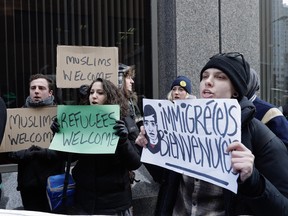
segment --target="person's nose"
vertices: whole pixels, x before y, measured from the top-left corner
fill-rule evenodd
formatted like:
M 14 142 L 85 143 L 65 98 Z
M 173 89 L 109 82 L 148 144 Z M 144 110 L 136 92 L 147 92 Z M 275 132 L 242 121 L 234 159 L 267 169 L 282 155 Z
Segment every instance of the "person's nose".
M 150 123 L 146 126 L 148 126 L 147 131 L 152 131 L 152 127 Z
M 92 95 L 92 98 L 96 99 L 98 96 L 96 92 L 95 91 Z
M 132 85 L 134 82 L 134 81 L 131 77 L 130 81 Z
M 205 86 L 212 86 L 213 84 L 213 80 L 212 76 L 208 76 L 210 77 L 206 78 L 205 82 Z
M 34 91 L 36 93 L 34 94 L 39 94 L 40 90 L 39 87 L 36 87 Z

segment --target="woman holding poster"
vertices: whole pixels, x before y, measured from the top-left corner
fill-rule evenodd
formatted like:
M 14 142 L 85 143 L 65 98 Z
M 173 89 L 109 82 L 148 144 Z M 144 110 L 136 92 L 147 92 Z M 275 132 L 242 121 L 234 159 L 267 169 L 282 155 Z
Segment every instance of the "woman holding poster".
M 128 140 L 128 130 L 123 120 L 116 120 L 114 128 L 115 130 L 115 134 L 120 137 L 116 149 L 115 154 L 75 154 L 76 164 L 72 171 L 72 174 L 76 184 L 75 197 L 75 206 L 68 212 L 69 214 L 90 215 L 115 215 L 128 216 L 132 215 L 130 208 L 132 205 L 132 195 L 129 177 L 129 170 L 134 170 L 140 167 L 141 164 L 139 155 L 135 146 Z M 86 103 L 93 106 L 109 104 L 118 104 L 120 107 L 120 118 L 123 119 L 129 115 L 129 108 L 125 98 L 121 92 L 111 81 L 98 78 L 90 85 L 87 92 Z M 56 124 L 54 124 L 54 131 L 58 133 L 59 127 L 57 130 Z
M 174 179 L 173 187 L 167 188 L 162 198 L 164 200 L 158 210 L 157 215 L 262 215 L 288 215 L 288 166 L 288 153 L 286 148 L 282 141 L 277 137 L 261 122 L 254 118 L 255 108 L 252 103 L 245 96 L 250 75 L 250 66 L 245 60 L 242 54 L 237 52 L 229 53 L 218 54 L 212 57 L 202 69 L 200 75 L 200 94 L 201 98 L 213 99 L 222 98 L 233 98 L 237 99 L 241 107 L 241 142 L 235 141 L 228 145 L 226 150 L 231 156 L 231 164 L 233 172 L 239 175 L 237 181 L 238 187 L 237 194 L 219 187 L 210 183 L 179 174 Z M 172 198 L 176 196 L 176 200 Z

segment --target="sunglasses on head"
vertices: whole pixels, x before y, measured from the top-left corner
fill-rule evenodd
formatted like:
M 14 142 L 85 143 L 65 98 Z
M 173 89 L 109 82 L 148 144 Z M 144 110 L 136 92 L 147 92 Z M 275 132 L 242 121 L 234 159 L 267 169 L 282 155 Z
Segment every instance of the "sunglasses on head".
M 247 73 L 246 64 L 246 62 L 242 53 L 236 52 L 231 52 L 227 53 L 219 53 L 209 58 L 211 59 L 216 57 L 223 56 L 230 58 L 233 58 L 234 60 L 234 58 L 239 60 L 242 61 L 243 66 L 246 73 Z

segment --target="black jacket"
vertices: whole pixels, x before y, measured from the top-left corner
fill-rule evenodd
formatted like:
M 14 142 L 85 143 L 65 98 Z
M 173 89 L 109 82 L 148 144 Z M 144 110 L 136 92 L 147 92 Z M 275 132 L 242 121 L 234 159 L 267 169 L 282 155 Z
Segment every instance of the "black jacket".
M 31 146 L 30 148 L 23 150 L 16 151 L 9 154 L 10 160 L 13 163 L 18 163 L 18 174 L 17 178 L 18 182 L 17 190 L 21 191 L 22 189 L 27 191 L 41 188 L 45 190 L 47 183 L 47 179 L 49 176 L 64 173 L 65 163 L 65 157 L 63 157 L 63 154 L 57 151 L 47 149 L 36 146 Z
M 254 117 L 255 108 L 252 103 L 245 98 L 240 102 L 242 113 L 241 111 L 242 133 L 242 143 L 252 151 L 255 156 L 255 168 L 252 175 L 243 183 L 238 183 L 238 191 L 236 195 L 228 190 L 224 190 L 226 216 L 227 215 L 288 215 L 288 153 L 286 148 L 282 141 L 271 132 L 267 127 Z M 166 170 L 159 193 L 156 211 L 155 215 L 172 215 L 173 209 L 177 195 L 178 187 L 180 182 L 181 174 Z
M 140 160 L 140 156 L 134 144 L 133 144 L 128 140 L 123 142 L 119 139 L 115 154 L 101 154 L 97 155 L 87 154 L 77 154 L 76 156 L 78 160 L 72 172 L 76 185 L 76 191 L 75 196 L 76 206 L 89 214 L 116 214 L 117 212 L 125 210 L 132 206 L 132 196 L 129 175 L 129 170 L 134 170 L 140 167 L 141 163 Z

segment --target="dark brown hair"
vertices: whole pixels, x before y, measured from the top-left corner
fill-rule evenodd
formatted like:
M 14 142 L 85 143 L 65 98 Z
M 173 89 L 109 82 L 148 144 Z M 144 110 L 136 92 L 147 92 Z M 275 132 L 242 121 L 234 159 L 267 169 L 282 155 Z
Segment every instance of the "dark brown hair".
M 89 101 L 90 92 L 92 87 L 95 82 L 101 82 L 103 86 L 103 90 L 106 97 L 105 105 L 106 104 L 118 104 L 120 107 L 120 117 L 123 118 L 129 115 L 129 107 L 127 101 L 124 96 L 122 92 L 120 91 L 119 90 L 116 85 L 114 85 L 111 81 L 100 78 L 95 79 L 90 85 L 87 94 L 88 92 L 86 99 L 84 103 L 86 104 L 90 104 Z
M 131 76 L 133 80 L 135 76 L 135 65 L 131 65 L 133 66 L 127 66 L 127 70 L 123 73 L 122 84 L 120 88 L 123 93 L 125 97 L 125 98 L 130 99 L 131 99 L 136 102 L 137 102 L 138 98 L 137 97 L 137 93 L 133 91 L 128 91 L 130 90 L 126 89 L 126 78 L 127 76 Z
M 31 83 L 33 80 L 34 80 L 42 78 L 42 79 L 46 79 L 48 83 L 48 85 L 49 91 L 54 90 L 54 84 L 53 80 L 48 77 L 47 75 L 41 74 L 33 74 L 35 75 L 31 75 L 29 81 L 29 88 Z

